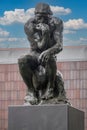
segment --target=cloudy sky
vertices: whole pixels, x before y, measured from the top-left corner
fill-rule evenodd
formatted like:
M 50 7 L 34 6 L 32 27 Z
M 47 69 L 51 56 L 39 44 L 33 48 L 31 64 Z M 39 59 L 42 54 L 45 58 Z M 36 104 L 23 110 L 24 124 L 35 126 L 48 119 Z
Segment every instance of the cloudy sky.
M 18 0 L 0 0 L 0 48 L 10 48 L 29 47 L 29 43 L 24 32 L 24 24 L 29 18 L 33 17 L 34 13 L 34 8 L 36 4 L 40 2 L 44 2 L 49 4 L 54 14 L 54 16 L 59 17 L 63 20 L 64 24 L 64 33 L 63 37 L 64 41 L 64 46 L 68 46 L 71 45 L 75 46 L 82 45 L 87 45 L 87 1 L 85 0 Z

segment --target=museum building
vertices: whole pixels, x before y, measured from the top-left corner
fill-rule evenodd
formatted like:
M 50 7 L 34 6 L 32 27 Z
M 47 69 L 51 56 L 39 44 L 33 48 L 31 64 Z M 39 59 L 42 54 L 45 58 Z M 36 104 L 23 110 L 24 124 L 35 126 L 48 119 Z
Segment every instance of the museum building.
M 64 46 L 64 47 L 63 51 L 59 54 L 57 56 L 57 69 L 62 73 L 64 81 L 66 93 L 67 97 L 72 105 L 74 107 L 80 110 L 85 112 L 85 130 L 87 130 L 87 46 L 83 45 L 81 46 Z M 2 48 L 4 49 L 0 49 L 0 130 L 7 130 L 8 126 L 8 106 L 11 105 L 23 105 L 24 103 L 24 97 L 26 93 L 26 88 L 27 88 L 23 81 L 19 72 L 19 70 L 17 62 L 18 61 L 17 59 L 22 55 L 28 54 L 29 50 L 28 48 Z

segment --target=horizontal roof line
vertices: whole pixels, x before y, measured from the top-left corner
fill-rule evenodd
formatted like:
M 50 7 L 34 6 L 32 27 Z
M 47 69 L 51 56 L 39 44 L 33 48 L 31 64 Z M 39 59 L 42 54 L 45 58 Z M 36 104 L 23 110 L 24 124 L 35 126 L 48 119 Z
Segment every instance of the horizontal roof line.
M 0 48 L 0 52 L 1 51 L 14 50 L 30 50 L 30 48 Z M 78 48 L 87 47 L 87 45 L 82 45 L 78 46 L 64 46 L 64 48 Z

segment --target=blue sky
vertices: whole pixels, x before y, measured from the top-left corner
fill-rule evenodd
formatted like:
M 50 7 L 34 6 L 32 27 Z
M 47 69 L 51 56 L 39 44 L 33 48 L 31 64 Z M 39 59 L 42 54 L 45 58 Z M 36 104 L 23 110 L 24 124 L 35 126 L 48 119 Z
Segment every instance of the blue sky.
M 87 6 L 87 2 L 86 0 L 80 1 L 82 0 L 30 0 L 19 0 L 21 1 L 15 0 L 0 0 L 0 48 L 14 48 L 29 47 L 29 43 L 24 32 L 24 23 L 30 18 L 34 15 L 34 8 L 37 3 L 42 2 L 48 3 L 51 7 L 52 10 L 54 14 L 54 16 L 59 17 L 63 20 L 64 24 L 64 29 L 63 36 L 64 46 L 68 46 L 72 45 L 74 46 L 83 45 L 87 45 Z

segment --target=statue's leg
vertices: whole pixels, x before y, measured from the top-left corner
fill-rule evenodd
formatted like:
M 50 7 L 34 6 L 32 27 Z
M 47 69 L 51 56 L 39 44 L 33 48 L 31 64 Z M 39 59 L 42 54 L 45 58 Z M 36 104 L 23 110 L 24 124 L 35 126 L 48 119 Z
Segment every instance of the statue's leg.
M 57 103 L 66 103 L 70 105 L 71 105 L 66 96 L 66 92 L 65 91 L 63 78 L 61 73 L 58 71 L 56 77 L 55 81 L 55 85 L 54 94 L 57 99 Z
M 66 98 L 66 95 L 64 87 L 64 83 L 62 75 L 60 71 L 58 71 L 56 76 L 55 83 L 55 91 L 54 92 L 56 97 L 62 98 Z
M 30 99 L 33 100 L 35 100 L 32 98 L 37 98 L 37 95 L 35 91 L 35 88 L 33 87 L 32 78 L 34 71 L 38 66 L 38 62 L 36 57 L 30 55 L 26 55 L 23 57 L 18 59 L 19 69 L 19 70 L 24 81 L 27 86 L 28 91 L 27 94 L 30 95 Z
M 46 66 L 47 80 L 48 78 L 47 90 L 45 94 L 44 94 L 42 98 L 47 98 L 48 99 L 54 97 L 54 93 L 55 81 L 57 69 L 56 62 L 54 58 L 50 58 L 52 59 L 49 59 L 49 61 Z

